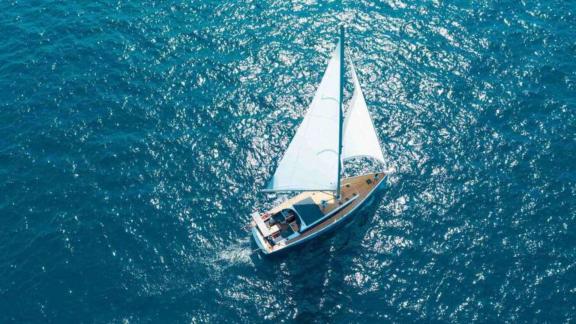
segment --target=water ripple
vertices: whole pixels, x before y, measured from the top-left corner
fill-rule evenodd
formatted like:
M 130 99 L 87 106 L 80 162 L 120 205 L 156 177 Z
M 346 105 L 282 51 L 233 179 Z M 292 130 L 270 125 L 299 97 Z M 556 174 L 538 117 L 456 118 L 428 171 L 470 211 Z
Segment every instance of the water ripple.
M 396 0 L 326 2 L 307 0 L 300 1 L 196 2 L 121 2 L 74 4 L 56 1 L 0 2 L 0 213 L 2 217 L 0 241 L 0 322 L 222 322 L 383 322 L 450 321 L 572 322 L 575 318 L 574 241 L 576 174 L 574 161 L 576 125 L 575 5 L 569 1 L 427 1 L 414 3 Z M 289 142 L 315 90 L 341 21 L 347 23 L 349 48 L 381 138 L 389 174 L 388 189 L 379 202 L 350 225 L 324 240 L 309 244 L 286 258 L 267 259 L 258 253 L 243 227 L 251 212 L 272 206 L 275 201 L 259 193 Z M 346 170 L 357 173 L 369 166 L 360 164 Z

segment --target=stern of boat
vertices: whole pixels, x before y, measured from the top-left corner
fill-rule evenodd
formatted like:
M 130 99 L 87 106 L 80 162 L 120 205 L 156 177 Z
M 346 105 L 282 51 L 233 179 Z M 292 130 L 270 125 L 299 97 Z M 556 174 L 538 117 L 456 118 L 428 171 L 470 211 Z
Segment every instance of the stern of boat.
M 266 248 L 266 243 L 264 238 L 260 233 L 257 227 L 255 226 L 254 225 L 251 229 L 252 235 L 258 247 L 263 253 L 268 254 L 271 252 Z

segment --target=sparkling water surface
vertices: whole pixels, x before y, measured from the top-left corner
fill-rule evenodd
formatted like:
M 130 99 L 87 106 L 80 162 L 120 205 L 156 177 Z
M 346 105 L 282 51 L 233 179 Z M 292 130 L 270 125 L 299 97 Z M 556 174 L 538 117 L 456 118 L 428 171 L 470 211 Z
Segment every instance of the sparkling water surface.
M 409 322 L 526 322 L 573 323 L 576 316 L 576 2 L 567 0 L 511 1 L 190 1 L 76 1 L 0 0 L 0 323 L 47 322 L 58 323 L 335 322 L 340 323 Z M 346 22 L 348 53 L 354 62 L 385 153 L 388 188 L 372 209 L 338 232 L 280 258 L 264 258 L 242 228 L 252 211 L 272 207 L 274 200 L 259 192 L 272 173 L 311 100 L 336 39 L 339 22 Z

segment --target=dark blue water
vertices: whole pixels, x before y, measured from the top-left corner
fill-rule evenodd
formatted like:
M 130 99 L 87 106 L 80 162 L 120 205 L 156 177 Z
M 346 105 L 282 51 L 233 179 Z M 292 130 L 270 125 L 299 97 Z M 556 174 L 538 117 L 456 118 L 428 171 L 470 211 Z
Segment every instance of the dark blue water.
M 576 2 L 567 0 L 513 1 L 314 1 L 228 1 L 69 1 L 5 0 L 0 2 L 0 322 L 109 323 L 176 322 L 413 322 L 575 322 L 576 309 Z M 348 24 L 348 43 L 387 158 L 388 189 L 370 212 L 360 215 L 353 224 L 284 258 L 268 259 L 257 253 L 248 235 L 241 229 L 253 210 L 269 208 L 275 201 L 258 192 L 268 180 L 313 95 L 335 41 L 340 20 Z

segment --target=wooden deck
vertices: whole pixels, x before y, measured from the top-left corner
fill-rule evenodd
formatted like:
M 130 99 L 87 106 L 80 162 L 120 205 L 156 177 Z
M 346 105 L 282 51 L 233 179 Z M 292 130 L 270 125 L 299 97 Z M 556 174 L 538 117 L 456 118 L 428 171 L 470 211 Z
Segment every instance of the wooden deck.
M 333 211 L 357 195 L 359 196 L 351 203 L 321 223 L 301 233 L 301 235 L 282 244 L 273 246 L 266 244 L 267 248 L 271 251 L 279 250 L 292 243 L 303 239 L 321 230 L 327 226 L 337 221 L 346 215 L 353 209 L 364 201 L 368 195 L 374 188 L 380 184 L 384 177 L 384 173 L 375 173 L 354 177 L 346 178 L 341 180 L 341 196 L 338 201 L 332 192 L 304 192 L 288 200 L 268 211 L 268 213 L 274 214 L 295 204 L 310 197 L 317 204 L 325 215 Z

